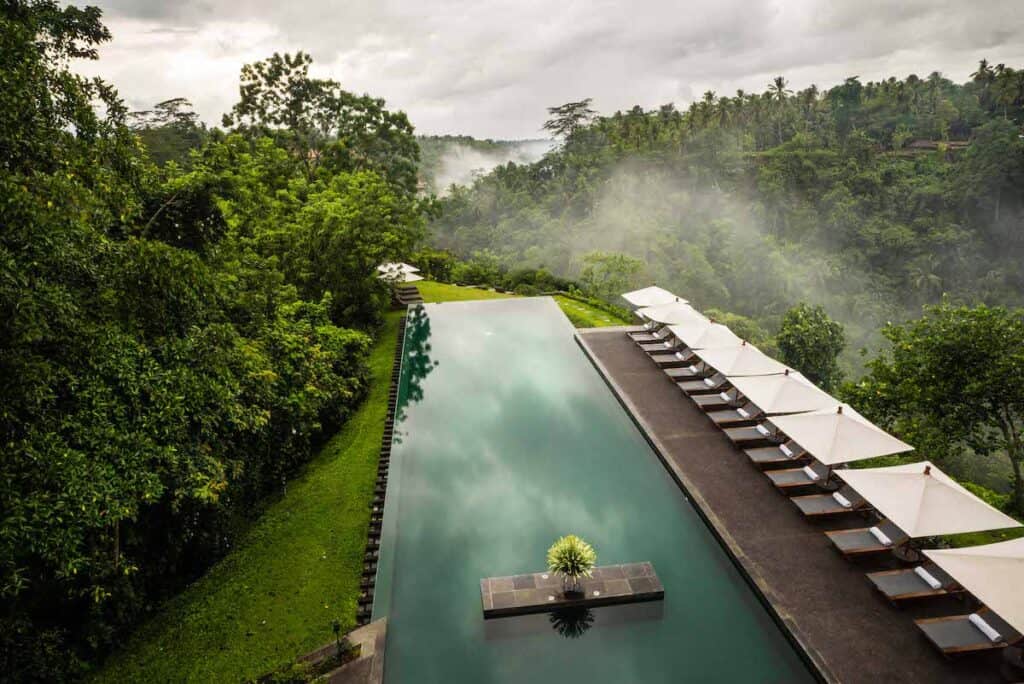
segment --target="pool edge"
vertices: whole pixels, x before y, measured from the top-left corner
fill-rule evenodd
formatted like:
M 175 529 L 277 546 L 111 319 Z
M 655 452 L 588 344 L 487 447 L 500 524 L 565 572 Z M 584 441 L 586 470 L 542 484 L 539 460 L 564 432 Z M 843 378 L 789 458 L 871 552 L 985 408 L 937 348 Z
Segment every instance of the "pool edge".
M 744 562 L 745 555 L 717 519 L 697 489 L 666 455 L 664 447 L 607 369 L 591 350 L 584 339 L 587 329 L 574 331 L 574 339 L 585 355 L 674 480 L 683 494 L 692 504 L 694 509 L 759 600 L 808 668 L 818 681 L 830 684 L 838 684 L 840 680 L 834 675 L 817 652 L 803 641 L 794 625 L 776 608 L 766 592 L 771 590 L 758 579 L 758 574 Z M 608 333 L 608 328 L 596 328 L 590 330 Z

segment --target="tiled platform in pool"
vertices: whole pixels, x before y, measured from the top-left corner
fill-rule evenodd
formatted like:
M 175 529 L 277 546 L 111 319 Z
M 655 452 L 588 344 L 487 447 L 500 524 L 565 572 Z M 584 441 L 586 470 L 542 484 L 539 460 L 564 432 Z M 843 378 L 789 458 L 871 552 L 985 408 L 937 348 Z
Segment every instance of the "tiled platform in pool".
M 575 608 L 604 606 L 664 599 L 664 589 L 651 564 L 646 562 L 597 567 L 593 570 L 593 577 L 581 581 L 580 592 L 567 594 L 562 589 L 562 582 L 559 576 L 548 572 L 481 579 L 480 584 L 484 617 L 489 618 L 528 614 L 564 608 Z

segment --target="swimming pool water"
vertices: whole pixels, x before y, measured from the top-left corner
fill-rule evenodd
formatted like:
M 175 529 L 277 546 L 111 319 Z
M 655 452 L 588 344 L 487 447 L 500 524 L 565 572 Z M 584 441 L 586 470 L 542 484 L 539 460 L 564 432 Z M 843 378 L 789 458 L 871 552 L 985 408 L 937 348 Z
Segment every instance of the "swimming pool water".
M 409 311 L 373 617 L 389 618 L 384 677 L 388 684 L 440 682 L 813 682 L 809 671 L 573 340 L 571 325 L 550 298 L 430 304 Z M 482 620 L 479 579 L 543 570 L 547 546 L 566 532 L 581 535 L 596 548 L 599 565 L 651 560 L 665 588 L 665 602 L 593 609 L 590 613 Z

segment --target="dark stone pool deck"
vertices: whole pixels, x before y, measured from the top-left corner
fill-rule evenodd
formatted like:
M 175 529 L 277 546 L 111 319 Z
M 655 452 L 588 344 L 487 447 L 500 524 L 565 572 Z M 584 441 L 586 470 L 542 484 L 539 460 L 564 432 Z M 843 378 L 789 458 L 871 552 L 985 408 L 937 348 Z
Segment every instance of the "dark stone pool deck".
M 659 600 L 664 598 L 664 589 L 651 564 L 647 562 L 595 567 L 592 578 L 582 580 L 580 593 L 567 594 L 563 591 L 560 577 L 548 572 L 480 579 L 482 607 L 485 619 L 544 612 L 565 608 L 592 607 Z
M 1003 682 L 998 653 L 947 660 L 930 646 L 912 622 L 915 618 L 968 612 L 965 606 L 953 599 L 935 599 L 896 609 L 873 590 L 864 573 L 894 562 L 888 559 L 857 563 L 845 560 L 833 549 L 822 531 L 863 525 L 863 519 L 852 514 L 847 521 L 812 522 L 805 519 L 787 497 L 776 491 L 769 481 L 625 334 L 626 328 L 580 329 L 576 339 L 630 414 L 674 478 L 771 611 L 826 682 L 887 682 Z M 743 644 L 736 644 L 737 656 L 742 658 Z

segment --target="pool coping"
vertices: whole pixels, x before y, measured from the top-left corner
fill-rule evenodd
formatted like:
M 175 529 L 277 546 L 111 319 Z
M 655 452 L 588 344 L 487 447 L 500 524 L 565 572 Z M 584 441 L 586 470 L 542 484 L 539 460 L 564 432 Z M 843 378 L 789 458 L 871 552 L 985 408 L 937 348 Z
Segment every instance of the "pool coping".
M 589 333 L 606 333 L 617 331 L 640 330 L 638 326 L 616 326 L 610 327 L 577 329 L 574 333 L 574 339 L 640 432 L 695 510 L 764 607 L 812 674 L 821 682 L 836 684 L 841 681 L 831 670 L 820 654 L 802 639 L 795 624 L 780 612 L 768 596 L 770 589 L 760 578 L 755 569 L 749 566 L 741 549 L 701 495 L 699 490 L 667 455 L 667 449 L 641 415 L 637 407 L 613 378 L 605 365 L 592 351 L 583 337 Z

